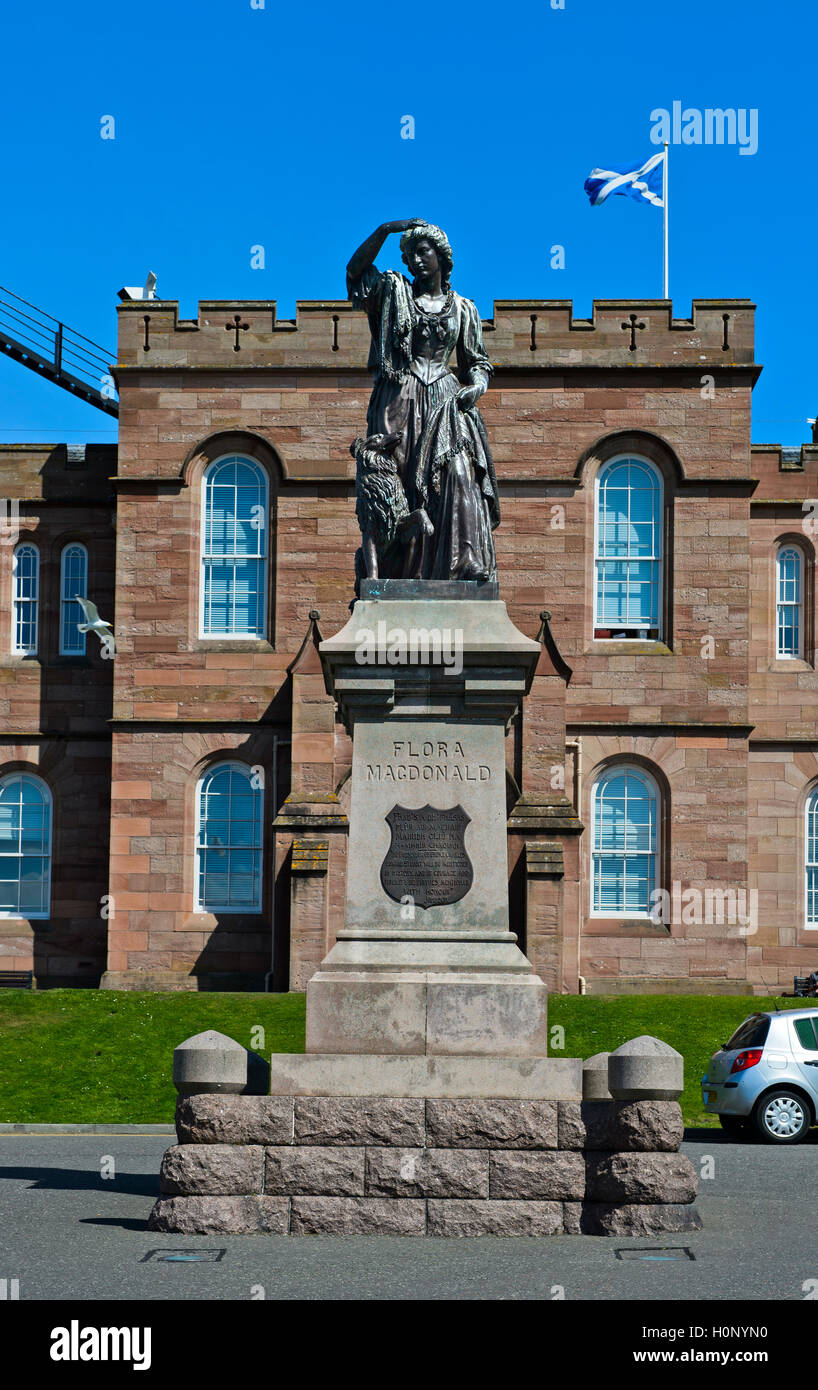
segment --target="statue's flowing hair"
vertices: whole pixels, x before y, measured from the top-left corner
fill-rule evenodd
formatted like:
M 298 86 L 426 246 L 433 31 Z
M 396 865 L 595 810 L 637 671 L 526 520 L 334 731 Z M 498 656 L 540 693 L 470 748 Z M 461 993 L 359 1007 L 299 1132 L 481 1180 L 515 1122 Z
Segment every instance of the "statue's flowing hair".
M 438 254 L 441 268 L 441 282 L 444 289 L 450 289 L 450 278 L 453 265 L 453 253 L 446 234 L 436 224 L 422 223 L 407 230 L 401 237 L 400 246 L 403 261 L 407 264 L 409 255 L 415 244 L 424 239 L 433 244 Z

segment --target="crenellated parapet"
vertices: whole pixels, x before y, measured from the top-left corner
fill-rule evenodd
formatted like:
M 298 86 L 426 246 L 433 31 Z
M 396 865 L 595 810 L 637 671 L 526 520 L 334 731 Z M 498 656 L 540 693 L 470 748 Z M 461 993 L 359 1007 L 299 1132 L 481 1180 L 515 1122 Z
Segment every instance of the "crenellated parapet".
M 754 304 L 748 299 L 693 300 L 690 318 L 674 318 L 670 300 L 594 300 L 591 318 L 575 318 L 572 300 L 495 300 L 493 317 L 483 321 L 485 345 L 497 369 L 659 367 L 709 368 L 754 365 Z M 200 301 L 196 319 L 180 319 L 178 301 L 130 301 L 119 306 L 118 367 L 146 369 L 280 369 L 367 370 L 370 337 L 366 316 L 346 301 L 298 301 L 295 320 L 278 319 L 276 301 Z

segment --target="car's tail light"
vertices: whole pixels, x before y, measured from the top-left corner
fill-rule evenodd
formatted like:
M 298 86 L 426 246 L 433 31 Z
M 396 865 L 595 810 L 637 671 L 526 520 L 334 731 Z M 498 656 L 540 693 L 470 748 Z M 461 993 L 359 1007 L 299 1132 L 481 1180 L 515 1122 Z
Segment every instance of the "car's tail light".
M 741 1051 L 735 1058 L 731 1068 L 731 1073 L 744 1071 L 756 1065 L 761 1061 L 763 1054 L 763 1048 L 762 1048 Z

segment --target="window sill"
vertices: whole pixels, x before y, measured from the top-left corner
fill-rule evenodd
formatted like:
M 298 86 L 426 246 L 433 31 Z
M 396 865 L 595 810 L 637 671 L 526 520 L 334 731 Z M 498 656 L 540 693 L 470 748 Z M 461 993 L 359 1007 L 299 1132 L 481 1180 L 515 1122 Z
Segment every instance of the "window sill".
M 590 645 L 585 649 L 587 653 L 604 649 L 605 654 L 631 654 L 635 655 L 650 654 L 673 655 L 672 649 L 662 640 L 640 639 L 617 639 L 593 638 Z
M 593 640 L 621 640 L 630 642 L 639 641 L 645 641 L 654 642 L 663 640 L 659 637 L 659 630 L 657 624 L 647 624 L 636 627 L 625 624 L 605 624 L 595 623 L 592 632 Z
M 606 917 L 596 916 L 588 919 L 583 930 L 583 936 L 609 936 L 623 934 L 629 937 L 668 937 L 671 933 L 668 924 L 650 922 L 650 919 L 638 917 Z
M 255 910 L 234 910 L 226 909 L 213 912 L 196 911 L 183 920 L 181 930 L 186 931 L 197 930 L 207 932 L 213 932 L 226 917 L 239 922 L 244 919 L 254 926 L 258 926 L 259 920 L 264 917 L 263 909 Z
M 239 652 L 275 653 L 275 647 L 265 639 L 249 637 L 245 638 L 208 638 L 198 637 L 194 641 L 190 650 L 209 652 Z
M 803 658 L 791 658 L 777 657 L 767 667 L 768 672 L 808 672 L 814 669 L 813 664 Z
M 51 920 L 49 916 L 39 917 L 0 916 L 0 938 L 30 935 L 49 926 Z

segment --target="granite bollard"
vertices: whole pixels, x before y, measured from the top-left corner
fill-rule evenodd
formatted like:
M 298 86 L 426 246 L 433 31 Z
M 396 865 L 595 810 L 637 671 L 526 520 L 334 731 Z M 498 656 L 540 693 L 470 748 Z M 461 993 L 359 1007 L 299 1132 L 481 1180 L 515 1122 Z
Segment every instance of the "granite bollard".
M 264 1059 L 246 1049 L 229 1037 L 215 1030 L 208 1030 L 189 1038 L 173 1051 L 173 1081 L 180 1096 L 209 1093 L 224 1094 L 247 1094 L 264 1095 L 269 1089 L 269 1066 Z
M 660 1040 L 649 1035 L 643 1035 L 626 1042 L 610 1054 L 608 1061 L 608 1089 L 615 1100 L 676 1100 L 682 1094 L 684 1083 L 684 1059 L 676 1050 Z

